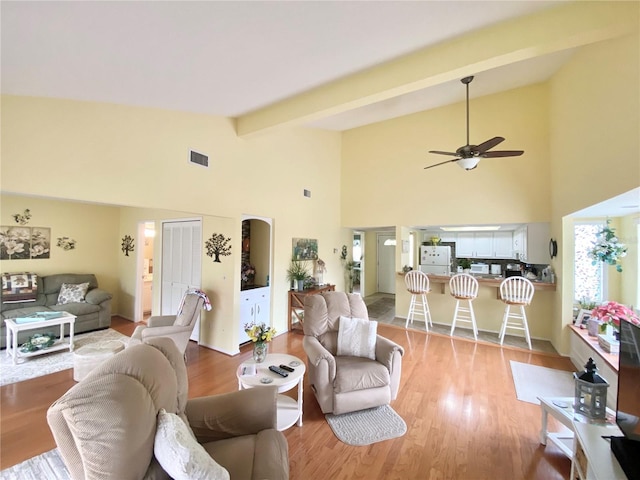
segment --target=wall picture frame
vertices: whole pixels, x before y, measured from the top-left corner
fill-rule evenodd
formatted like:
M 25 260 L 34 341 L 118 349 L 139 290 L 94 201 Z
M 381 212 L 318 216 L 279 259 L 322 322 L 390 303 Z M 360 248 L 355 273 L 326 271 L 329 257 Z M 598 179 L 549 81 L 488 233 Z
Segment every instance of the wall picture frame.
M 0 226 L 0 260 L 7 260 L 50 259 L 51 235 L 51 229 L 47 227 L 5 226 Z
M 588 325 L 589 319 L 591 318 L 592 312 L 591 310 L 580 309 L 576 321 L 576 325 L 580 326 L 584 326 L 585 329 Z
M 293 238 L 292 243 L 292 260 L 316 260 L 318 257 L 318 243 L 317 239 L 299 238 Z

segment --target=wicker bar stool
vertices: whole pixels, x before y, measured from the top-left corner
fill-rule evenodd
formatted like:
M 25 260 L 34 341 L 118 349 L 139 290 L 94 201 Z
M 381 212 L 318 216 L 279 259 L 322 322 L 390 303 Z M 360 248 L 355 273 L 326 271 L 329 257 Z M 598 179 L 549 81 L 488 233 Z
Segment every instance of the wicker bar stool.
M 507 328 L 524 331 L 525 337 L 530 350 L 532 349 L 526 314 L 524 307 L 531 304 L 534 293 L 534 286 L 531 281 L 523 277 L 511 277 L 504 280 L 500 286 L 500 295 L 501 299 L 506 305 L 500 333 L 500 343 L 502 346 Z M 511 312 L 511 306 L 519 306 L 519 313 Z
M 450 334 L 452 337 L 457 322 L 471 323 L 475 341 L 477 337 L 478 332 L 472 302 L 478 296 L 478 281 L 472 276 L 464 273 L 455 275 L 449 280 L 450 293 L 456 300 L 456 304 Z M 463 301 L 467 301 L 467 306 L 464 305 Z
M 430 292 L 429 285 L 429 279 L 427 275 L 420 271 L 412 270 L 405 275 L 405 282 L 407 289 L 411 294 L 411 300 L 406 322 L 404 328 L 408 328 L 409 323 L 412 323 L 416 315 L 420 315 L 424 318 L 426 331 L 429 331 L 429 327 L 432 323 L 426 295 Z

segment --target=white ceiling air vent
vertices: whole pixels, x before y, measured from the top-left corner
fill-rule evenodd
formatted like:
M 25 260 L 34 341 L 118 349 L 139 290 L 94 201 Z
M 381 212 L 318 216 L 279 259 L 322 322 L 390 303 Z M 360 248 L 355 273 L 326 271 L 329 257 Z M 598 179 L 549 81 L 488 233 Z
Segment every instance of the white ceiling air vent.
M 193 163 L 206 167 L 210 166 L 209 165 L 209 160 L 208 156 L 200 153 L 193 150 L 190 150 L 190 162 Z

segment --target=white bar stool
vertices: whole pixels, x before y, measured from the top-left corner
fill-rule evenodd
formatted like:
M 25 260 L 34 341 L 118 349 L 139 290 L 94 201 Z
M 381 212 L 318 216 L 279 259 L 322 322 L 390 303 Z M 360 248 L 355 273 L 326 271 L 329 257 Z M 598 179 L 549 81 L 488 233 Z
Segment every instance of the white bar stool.
M 407 289 L 412 295 L 407 319 L 404 328 L 408 328 L 409 322 L 413 323 L 414 317 L 421 314 L 424 319 L 426 331 L 429 331 L 429 327 L 432 323 L 426 295 L 430 292 L 429 285 L 429 279 L 427 275 L 420 271 L 412 270 L 405 275 L 405 282 Z M 418 297 L 421 299 L 418 304 Z
M 457 321 L 471 324 L 475 340 L 477 341 L 477 336 L 478 332 L 472 302 L 478 296 L 478 281 L 472 276 L 464 273 L 455 275 L 449 280 L 450 293 L 456 300 L 456 305 L 453 318 L 450 336 L 453 336 L 454 331 Z M 461 305 L 461 302 L 467 301 L 467 306 Z
M 502 346 L 507 328 L 524 331 L 527 343 L 530 350 L 532 350 L 526 314 L 524 307 L 530 304 L 534 294 L 534 286 L 531 281 L 523 277 L 516 276 L 505 279 L 500 286 L 500 295 L 501 299 L 506 305 L 500 333 L 500 343 Z M 520 306 L 520 313 L 514 313 L 510 311 L 511 306 Z

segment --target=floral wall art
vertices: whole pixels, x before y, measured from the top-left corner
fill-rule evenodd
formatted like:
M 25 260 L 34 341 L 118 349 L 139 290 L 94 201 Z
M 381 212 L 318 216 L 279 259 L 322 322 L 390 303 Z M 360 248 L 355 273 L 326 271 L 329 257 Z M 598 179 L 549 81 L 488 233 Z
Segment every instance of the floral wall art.
M 0 260 L 7 260 L 30 259 L 50 259 L 50 249 L 51 229 L 46 227 L 6 226 L 0 226 Z

